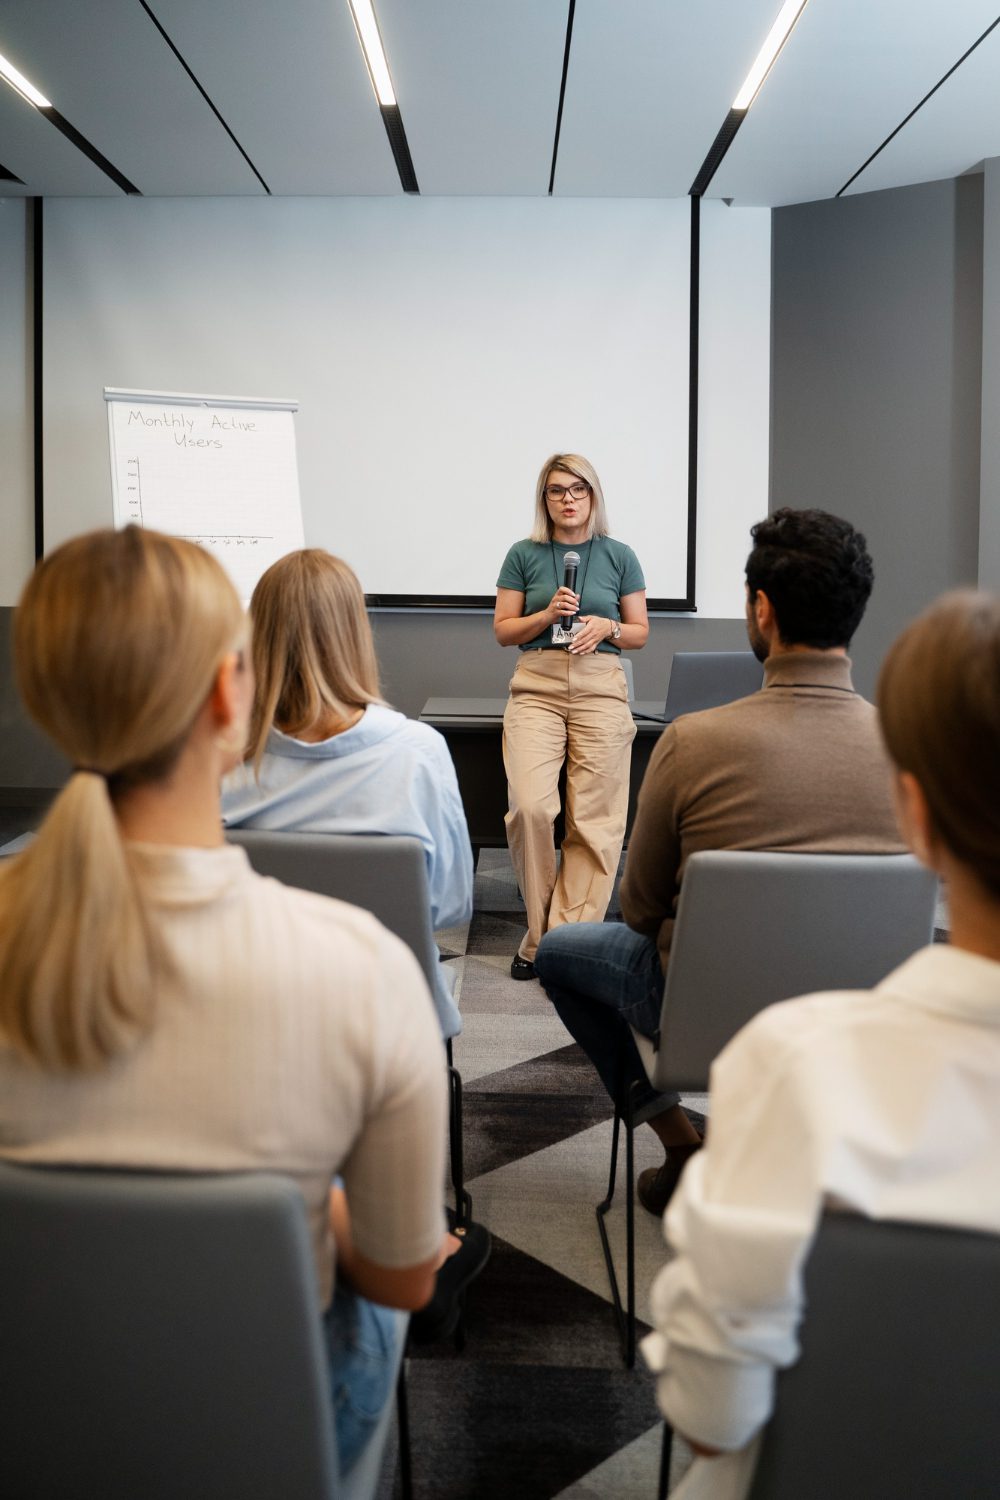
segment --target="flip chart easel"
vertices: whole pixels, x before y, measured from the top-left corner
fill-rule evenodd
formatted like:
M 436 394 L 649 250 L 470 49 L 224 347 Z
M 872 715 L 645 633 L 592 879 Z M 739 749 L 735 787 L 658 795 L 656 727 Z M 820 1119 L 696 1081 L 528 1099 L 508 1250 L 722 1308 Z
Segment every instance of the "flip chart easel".
M 190 539 L 213 553 L 225 567 L 244 601 L 248 600 L 260 575 L 277 559 L 304 544 L 293 417 L 298 402 L 125 390 L 107 387 L 103 390 L 108 413 L 114 524 L 119 528 L 133 523 Z

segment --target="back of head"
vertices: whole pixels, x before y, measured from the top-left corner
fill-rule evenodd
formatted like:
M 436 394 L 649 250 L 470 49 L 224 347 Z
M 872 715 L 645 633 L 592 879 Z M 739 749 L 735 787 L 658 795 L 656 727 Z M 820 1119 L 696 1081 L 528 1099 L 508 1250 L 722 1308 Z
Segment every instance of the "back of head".
M 1000 598 L 970 589 L 944 595 L 902 633 L 888 652 L 879 679 L 877 701 L 885 744 L 897 768 L 911 773 L 923 789 L 936 833 L 944 844 L 995 898 L 1000 893 Z
M 781 640 L 786 644 L 826 649 L 848 646 L 862 618 L 872 589 L 874 573 L 865 538 L 844 520 L 821 510 L 797 510 L 782 508 L 750 529 L 754 545 L 746 563 L 746 579 L 751 598 L 762 590 L 773 607 Z
M 287 554 L 264 572 L 255 589 L 250 605 L 256 690 L 248 748 L 249 758 L 259 765 L 272 723 L 293 735 L 309 730 L 329 716 L 343 720 L 368 704 L 380 701 L 377 662 L 363 594 L 356 575 L 344 561 L 320 549 L 305 549 Z
M 131 870 L 115 816 L 113 799 L 121 790 L 166 777 L 183 749 L 224 655 L 238 644 L 244 627 L 239 598 L 220 566 L 210 555 L 191 543 L 132 527 L 80 536 L 59 547 L 38 566 L 22 593 L 13 626 L 17 683 L 30 714 L 73 763 L 74 771 L 46 818 L 35 842 L 0 875 L 0 1028 L 11 1043 L 46 1066 L 90 1066 L 115 1053 L 151 1023 L 155 977 L 163 955 Z

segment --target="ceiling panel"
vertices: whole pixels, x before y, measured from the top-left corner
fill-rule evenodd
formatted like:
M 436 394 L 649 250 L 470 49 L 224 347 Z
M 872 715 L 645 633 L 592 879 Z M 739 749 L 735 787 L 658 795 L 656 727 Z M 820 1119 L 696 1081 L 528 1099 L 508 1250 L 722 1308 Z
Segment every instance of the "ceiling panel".
M 973 53 L 850 187 L 848 193 L 863 192 L 959 175 L 989 157 L 1000 156 L 1000 26 Z
M 0 13 L 0 48 L 52 102 L 58 111 L 145 195 L 249 194 L 262 191 L 254 175 L 137 0 L 43 0 L 5 0 Z
M 865 160 L 996 17 L 998 0 L 950 0 L 947 5 L 914 4 L 909 0 L 810 0 L 708 189 L 712 197 L 733 197 L 737 203 L 778 205 L 834 196 Z
M 504 4 L 470 4 L 468 0 L 377 0 L 377 13 L 420 190 L 429 194 L 535 195 L 547 193 L 559 95 L 568 9 L 566 0 L 505 0 Z
M 7 85 L 0 81 L 0 163 L 23 180 L 24 186 L 4 180 L 0 182 L 0 197 L 60 195 L 85 196 L 121 196 L 121 191 L 111 179 L 76 148 L 51 124 Z M 0 41 L 0 52 L 8 55 Z
M 652 3 L 648 0 L 620 0 L 614 4 L 580 4 L 576 10 L 555 188 L 558 195 L 603 196 L 684 196 L 688 191 L 773 20 L 780 0 L 701 0 L 697 3 Z
M 275 195 L 390 195 L 403 191 L 346 0 L 154 0 L 150 0 L 157 15 Z

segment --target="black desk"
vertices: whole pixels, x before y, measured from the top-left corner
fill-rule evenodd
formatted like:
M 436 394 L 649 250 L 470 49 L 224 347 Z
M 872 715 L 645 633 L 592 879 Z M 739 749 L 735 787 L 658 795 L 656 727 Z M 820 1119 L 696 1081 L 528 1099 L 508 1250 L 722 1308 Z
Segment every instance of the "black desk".
M 445 736 L 455 765 L 473 849 L 506 847 L 504 819 L 507 809 L 507 786 L 502 757 L 502 722 L 506 699 L 433 697 L 427 700 L 419 719 L 433 726 Z M 662 700 L 631 704 L 638 732 L 632 745 L 629 803 L 626 840 L 633 821 L 637 796 L 653 747 L 664 726 L 654 718 L 663 712 Z

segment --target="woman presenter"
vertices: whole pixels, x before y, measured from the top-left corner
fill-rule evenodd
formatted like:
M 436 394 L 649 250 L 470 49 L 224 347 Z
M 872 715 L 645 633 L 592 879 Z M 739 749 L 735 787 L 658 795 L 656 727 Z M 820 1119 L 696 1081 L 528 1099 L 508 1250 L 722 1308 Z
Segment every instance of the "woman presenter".
M 601 484 L 591 464 L 578 455 L 556 454 L 544 463 L 537 482 L 535 524 L 530 538 L 515 543 L 504 560 L 497 583 L 494 631 L 500 645 L 520 648 L 504 718 L 503 753 L 509 787 L 508 842 L 527 913 L 528 929 L 510 968 L 513 979 L 532 979 L 534 953 L 544 931 L 566 922 L 603 920 L 609 902 L 624 838 L 628 801 L 630 746 L 635 734 L 619 652 L 644 646 L 648 635 L 644 577 L 631 548 L 609 537 Z M 565 833 L 558 872 L 552 827 L 559 808 L 559 774 L 566 763 Z

